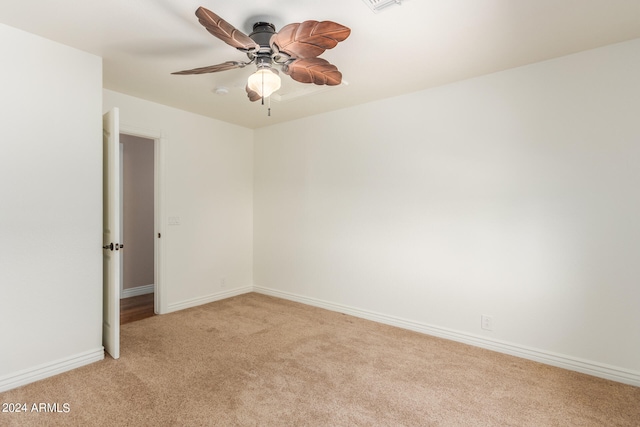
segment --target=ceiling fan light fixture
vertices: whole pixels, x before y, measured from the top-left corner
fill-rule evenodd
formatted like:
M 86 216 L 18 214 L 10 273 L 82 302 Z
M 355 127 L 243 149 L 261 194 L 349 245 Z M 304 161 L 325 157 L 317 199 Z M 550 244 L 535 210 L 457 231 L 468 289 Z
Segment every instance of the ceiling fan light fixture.
M 267 98 L 281 87 L 281 80 L 276 70 L 269 68 L 260 68 L 248 78 L 248 88 L 259 94 L 260 97 Z

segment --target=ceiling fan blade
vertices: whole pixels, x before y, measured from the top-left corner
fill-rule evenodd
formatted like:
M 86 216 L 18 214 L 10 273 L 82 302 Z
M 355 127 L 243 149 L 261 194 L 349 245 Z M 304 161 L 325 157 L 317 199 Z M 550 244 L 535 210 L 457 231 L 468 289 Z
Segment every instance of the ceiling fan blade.
M 248 62 L 228 61 L 223 63 L 215 65 L 186 70 L 170 73 L 176 75 L 184 75 L 201 74 L 217 72 L 224 71 L 237 68 L 242 68 L 250 63 Z
M 321 58 L 300 58 L 287 65 L 283 66 L 283 72 L 291 77 L 295 80 L 302 83 L 313 83 L 317 85 L 327 85 L 332 86 L 339 85 L 342 81 L 342 75 L 336 66 Z
M 331 21 L 305 21 L 301 23 L 295 23 L 287 25 L 271 38 L 270 43 L 272 49 L 286 53 L 292 57 L 305 58 L 313 58 L 318 56 L 326 50 L 334 47 L 340 42 L 345 40 L 350 34 L 351 30 L 347 27 Z
M 250 89 L 248 85 L 245 88 L 247 95 L 251 102 L 254 102 L 261 99 L 261 97 L 257 92 Z
M 220 39 L 231 46 L 243 51 L 253 51 L 259 49 L 259 45 L 249 37 L 240 31 L 211 11 L 203 7 L 199 7 L 195 13 L 198 18 L 200 23 L 213 35 Z

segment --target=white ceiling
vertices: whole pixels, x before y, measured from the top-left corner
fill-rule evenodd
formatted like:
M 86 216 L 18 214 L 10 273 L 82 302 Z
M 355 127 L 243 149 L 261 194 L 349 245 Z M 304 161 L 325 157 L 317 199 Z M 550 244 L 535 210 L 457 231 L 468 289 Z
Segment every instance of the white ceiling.
M 404 0 L 401 6 L 391 6 L 376 14 L 361 0 L 99 0 L 5 0 L 0 3 L 0 22 L 103 57 L 105 88 L 251 128 L 255 128 L 431 87 L 640 37 L 640 0 Z M 330 88 L 298 83 L 284 75 L 280 101 L 272 100 L 272 117 L 267 117 L 266 107 L 248 100 L 244 89 L 247 76 L 253 71 L 253 66 L 206 75 L 174 76 L 171 72 L 234 60 L 245 60 L 246 56 L 208 33 L 198 22 L 193 12 L 203 5 L 248 35 L 254 21 L 270 21 L 279 29 L 285 24 L 307 20 L 331 20 L 352 28 L 349 38 L 321 56 L 339 67 L 348 85 Z M 228 88 L 227 95 L 217 95 L 212 91 L 218 87 Z

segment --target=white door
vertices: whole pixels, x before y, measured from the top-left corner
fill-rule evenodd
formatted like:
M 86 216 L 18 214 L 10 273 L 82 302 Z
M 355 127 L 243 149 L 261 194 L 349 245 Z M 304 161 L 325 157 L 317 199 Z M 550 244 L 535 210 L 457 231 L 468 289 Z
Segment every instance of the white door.
M 119 240 L 120 234 L 120 199 L 119 124 L 119 110 L 116 108 L 103 115 L 103 269 L 103 345 L 106 351 L 115 359 L 119 359 L 120 329 L 120 256 L 121 244 Z

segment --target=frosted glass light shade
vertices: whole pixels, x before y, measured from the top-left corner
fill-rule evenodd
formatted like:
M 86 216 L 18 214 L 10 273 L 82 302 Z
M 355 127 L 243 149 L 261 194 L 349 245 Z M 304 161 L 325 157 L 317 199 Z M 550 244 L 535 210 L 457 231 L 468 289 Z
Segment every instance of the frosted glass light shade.
M 248 77 L 248 87 L 257 93 L 262 97 L 269 97 L 270 95 L 281 87 L 281 79 L 274 71 L 268 68 L 258 69 L 260 70 Z

